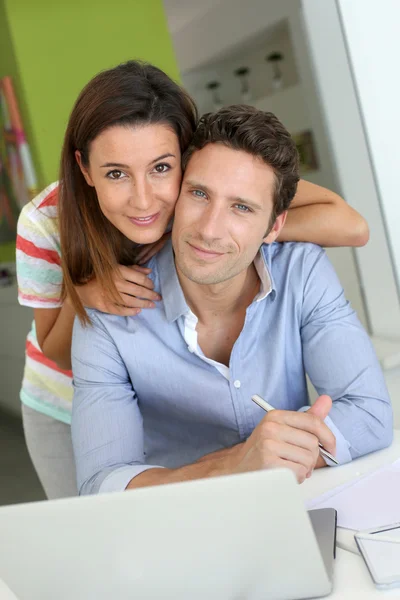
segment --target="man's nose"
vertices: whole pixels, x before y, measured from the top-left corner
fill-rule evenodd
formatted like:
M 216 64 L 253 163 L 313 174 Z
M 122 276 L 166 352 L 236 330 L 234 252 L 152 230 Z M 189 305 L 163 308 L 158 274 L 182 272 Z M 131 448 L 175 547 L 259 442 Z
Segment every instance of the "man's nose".
M 213 207 L 209 206 L 203 215 L 198 226 L 199 232 L 205 239 L 214 240 L 224 238 L 225 220 L 224 215 L 222 210 L 217 207 Z

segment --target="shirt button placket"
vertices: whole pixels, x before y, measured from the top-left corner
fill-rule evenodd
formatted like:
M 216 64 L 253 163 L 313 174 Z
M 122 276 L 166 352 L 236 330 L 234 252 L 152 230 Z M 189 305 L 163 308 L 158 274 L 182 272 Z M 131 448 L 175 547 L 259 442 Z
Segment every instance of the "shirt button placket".
M 232 399 L 234 403 L 238 426 L 239 430 L 239 434 L 242 442 L 247 437 L 246 433 L 247 429 L 246 424 L 246 419 L 242 396 L 240 388 L 241 388 L 241 381 L 238 379 L 234 379 L 231 384 L 232 386 Z

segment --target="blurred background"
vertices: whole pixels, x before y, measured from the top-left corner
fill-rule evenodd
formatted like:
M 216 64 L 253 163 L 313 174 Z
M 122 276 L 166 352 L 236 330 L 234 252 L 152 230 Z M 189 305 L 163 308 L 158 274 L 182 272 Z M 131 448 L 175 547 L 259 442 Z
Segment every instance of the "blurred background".
M 0 137 L 0 504 L 36 500 L 44 497 L 24 446 L 20 417 L 19 391 L 23 373 L 25 340 L 32 318 L 31 310 L 18 306 L 15 278 L 15 225 L 21 205 L 34 193 L 56 180 L 63 134 L 72 105 L 82 87 L 97 72 L 134 57 L 152 62 L 183 83 L 196 101 L 201 113 L 234 103 L 246 103 L 275 113 L 294 136 L 301 156 L 302 177 L 336 191 L 368 220 L 371 238 L 366 248 L 328 250 L 346 293 L 368 331 L 378 353 L 393 402 L 396 428 L 400 428 L 400 315 L 399 292 L 400 268 L 400 212 L 398 174 L 400 126 L 399 110 L 400 80 L 395 76 L 400 46 L 397 25 L 400 21 L 400 3 L 396 0 L 241 0 L 116 0 L 111 4 L 97 0 L 75 0 L 57 5 L 49 0 L 0 0 L 0 81 L 5 81 L 1 98 Z M 21 127 L 22 135 L 12 134 L 15 118 Z

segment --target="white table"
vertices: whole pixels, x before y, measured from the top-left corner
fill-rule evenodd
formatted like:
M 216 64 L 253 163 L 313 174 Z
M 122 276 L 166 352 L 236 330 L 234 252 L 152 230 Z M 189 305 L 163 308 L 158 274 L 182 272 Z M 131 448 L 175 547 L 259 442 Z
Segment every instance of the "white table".
M 340 528 L 338 528 L 337 542 L 338 542 L 337 556 L 334 569 L 334 591 L 328 599 L 337 600 L 367 600 L 388 597 L 400 599 L 400 588 L 387 591 L 376 590 L 363 559 L 359 554 L 354 539 L 354 532 Z M 311 478 L 307 480 L 300 486 L 305 502 L 356 477 L 360 477 L 385 465 L 390 464 L 400 457 L 400 431 L 396 430 L 394 434 L 394 439 L 391 447 L 356 460 L 342 467 L 322 469 L 315 471 Z
M 338 548 L 334 569 L 334 590 L 332 594 L 327 597 L 327 600 L 386 600 L 386 598 L 400 598 L 400 588 L 386 591 L 379 590 L 375 587 L 363 560 L 361 556 L 345 550 Z
M 371 579 L 363 560 L 357 551 L 353 538 L 354 533 L 347 530 L 338 529 L 338 544 L 351 548 L 354 552 L 348 551 L 338 547 L 334 570 L 334 591 L 328 598 L 332 600 L 359 600 L 382 599 L 387 597 L 400 599 L 400 588 L 387 591 L 381 591 L 376 589 Z M 400 431 L 396 431 L 392 446 L 387 449 L 362 458 L 342 467 L 321 469 L 315 472 L 312 477 L 300 486 L 304 501 L 308 500 L 321 494 L 358 476 L 366 474 L 386 464 L 390 464 L 400 457 Z M 0 600 L 10 600 L 10 596 L 0 586 Z

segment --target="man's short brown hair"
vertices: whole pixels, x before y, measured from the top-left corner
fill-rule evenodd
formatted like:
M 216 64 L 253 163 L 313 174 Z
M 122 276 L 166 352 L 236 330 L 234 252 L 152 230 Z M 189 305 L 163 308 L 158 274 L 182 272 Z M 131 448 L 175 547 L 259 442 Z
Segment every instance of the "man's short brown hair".
M 276 180 L 273 201 L 273 210 L 270 223 L 272 227 L 277 216 L 289 208 L 290 203 L 294 197 L 299 179 L 299 164 L 298 153 L 294 142 L 289 133 L 274 114 L 262 111 L 250 106 L 241 105 L 225 107 L 214 113 L 207 113 L 200 119 L 192 140 L 182 159 L 183 169 L 185 169 L 193 153 L 211 143 L 220 143 L 232 149 L 246 152 L 262 160 L 274 170 Z

